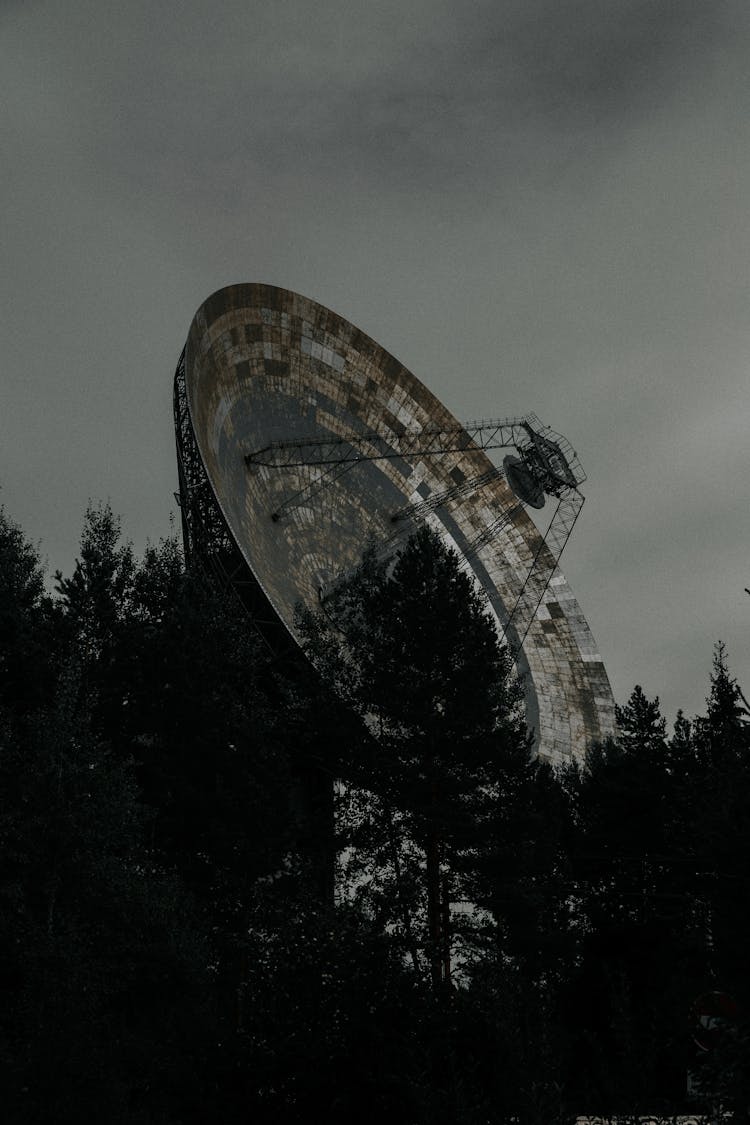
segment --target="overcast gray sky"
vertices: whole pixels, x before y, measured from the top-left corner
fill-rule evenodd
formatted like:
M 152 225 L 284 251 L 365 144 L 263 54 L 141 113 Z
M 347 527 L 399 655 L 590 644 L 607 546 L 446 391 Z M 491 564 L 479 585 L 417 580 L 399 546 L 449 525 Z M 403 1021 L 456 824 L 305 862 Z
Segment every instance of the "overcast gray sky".
M 168 532 L 176 479 L 171 413 L 172 373 L 195 309 L 216 288 L 236 281 L 265 281 L 299 291 L 347 317 L 399 358 L 462 419 L 533 412 L 572 440 L 588 473 L 587 502 L 563 564 L 597 638 L 620 702 L 639 681 L 669 714 L 703 708 L 714 641 L 726 641 L 733 672 L 750 687 L 750 559 L 748 549 L 748 399 L 750 240 L 750 6 L 743 0 L 283 0 L 275 2 L 0 0 L 0 197 L 2 201 L 2 409 L 0 413 L 0 499 L 54 568 L 71 569 L 87 499 L 109 499 L 138 548 Z

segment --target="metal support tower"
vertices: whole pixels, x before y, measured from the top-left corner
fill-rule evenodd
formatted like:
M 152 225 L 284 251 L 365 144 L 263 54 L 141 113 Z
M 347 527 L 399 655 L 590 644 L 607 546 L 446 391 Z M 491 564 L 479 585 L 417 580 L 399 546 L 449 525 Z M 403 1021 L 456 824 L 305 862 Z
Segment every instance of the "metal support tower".
M 185 382 L 185 354 L 184 349 L 176 370 L 173 401 L 176 439 L 179 487 L 178 502 L 180 507 L 185 555 L 187 564 L 197 564 L 210 579 L 217 582 L 221 588 L 236 597 L 245 609 L 257 634 L 275 657 L 284 653 L 293 645 L 288 635 L 269 606 L 228 528 L 207 476 L 195 439 L 189 413 Z

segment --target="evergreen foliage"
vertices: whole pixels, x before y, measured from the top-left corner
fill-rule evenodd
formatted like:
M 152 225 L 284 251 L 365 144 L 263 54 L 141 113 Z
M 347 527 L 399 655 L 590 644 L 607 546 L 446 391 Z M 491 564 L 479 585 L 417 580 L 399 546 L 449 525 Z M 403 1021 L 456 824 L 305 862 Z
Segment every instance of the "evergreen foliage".
M 415 964 L 425 959 L 434 988 L 449 981 L 457 928 L 450 923 L 451 906 L 467 899 L 477 880 L 476 866 L 494 834 L 501 800 L 508 810 L 514 803 L 513 789 L 530 766 L 530 742 L 520 715 L 521 689 L 482 600 L 463 571 L 454 552 L 445 549 L 433 531 L 423 527 L 390 562 L 372 553 L 320 614 L 301 613 L 307 653 L 321 676 L 362 722 L 359 744 L 340 765 L 340 780 L 358 792 L 346 795 L 353 830 L 351 843 L 360 850 L 356 880 L 364 880 L 363 859 L 377 885 L 370 887 L 382 921 L 397 926 Z M 370 839 L 359 827 L 370 826 Z
M 535 760 L 520 713 L 521 691 L 483 603 L 449 551 L 424 530 L 388 565 L 371 554 L 320 614 L 304 617 L 309 663 L 272 664 L 235 604 L 186 566 L 170 538 L 137 557 L 108 506 L 89 508 L 73 573 L 48 594 L 38 552 L 0 510 L 0 1050 L 4 1117 L 17 1122 L 275 1122 L 554 1123 L 585 1113 L 668 1113 L 721 1104 L 741 1118 L 750 1098 L 748 920 L 741 906 L 750 895 L 750 726 L 746 703 L 721 644 L 716 647 L 705 713 L 690 720 L 680 713 L 670 736 L 658 703 L 638 687 L 617 711 L 617 736 L 561 772 Z M 690 1012 L 696 998 L 713 990 L 734 996 L 741 1015 L 708 1053 L 694 1046 Z M 338 855 L 338 894 L 333 900 L 328 872 Z M 686 1098 L 687 1069 L 699 1096 Z
M 44 574 L 37 552 L 25 538 L 21 529 L 9 519 L 4 509 L 0 507 L 0 705 L 20 721 L 31 714 L 49 698 L 53 689 L 55 657 L 55 616 L 53 602 L 44 592 Z

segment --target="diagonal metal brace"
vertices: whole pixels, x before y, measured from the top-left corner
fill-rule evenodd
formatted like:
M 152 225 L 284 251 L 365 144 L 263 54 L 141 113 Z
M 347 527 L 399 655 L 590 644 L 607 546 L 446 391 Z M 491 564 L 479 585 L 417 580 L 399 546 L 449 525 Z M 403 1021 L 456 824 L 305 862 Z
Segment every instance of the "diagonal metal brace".
M 377 460 L 417 455 L 422 456 L 439 456 L 472 448 L 486 449 L 503 448 L 527 440 L 527 434 L 523 426 L 523 419 L 512 418 L 501 420 L 484 420 L 452 425 L 426 427 L 418 432 L 404 431 L 401 435 L 392 430 L 378 431 L 289 442 L 273 442 L 263 448 L 246 454 L 244 460 L 249 468 L 261 465 L 280 468 L 349 463 L 360 459 Z
M 396 511 L 391 517 L 392 523 L 427 514 L 438 509 L 449 501 L 468 495 L 482 488 L 494 480 L 505 475 L 501 469 L 493 467 L 491 470 L 429 495 L 422 500 L 408 504 Z
M 537 611 L 557 567 L 558 563 L 582 508 L 585 497 L 575 489 L 561 498 L 553 515 L 548 528 L 538 548 L 504 629 L 505 636 L 512 622 L 519 639 L 515 647 L 516 651 L 521 648 Z

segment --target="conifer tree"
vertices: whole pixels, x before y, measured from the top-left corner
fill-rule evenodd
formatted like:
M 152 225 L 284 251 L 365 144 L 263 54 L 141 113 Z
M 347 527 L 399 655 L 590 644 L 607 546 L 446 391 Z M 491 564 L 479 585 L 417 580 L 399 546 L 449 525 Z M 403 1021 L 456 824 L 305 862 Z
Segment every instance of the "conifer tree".
M 616 705 L 617 739 L 619 746 L 629 754 L 648 755 L 659 755 L 665 752 L 666 720 L 662 717 L 658 696 L 651 701 L 646 697 L 640 685 L 636 685 L 624 708 Z
M 194 1089 L 190 1060 L 196 1058 L 201 1037 L 209 1035 L 203 1020 L 209 950 L 178 880 L 149 848 L 149 813 L 141 799 L 131 762 L 114 752 L 93 729 L 82 681 L 86 671 L 69 645 L 70 626 L 44 593 L 42 572 L 35 551 L 4 515 L 0 519 L 0 601 L 5 626 L 0 636 L 0 969 L 4 999 L 0 1016 L 0 1067 L 3 1073 L 4 1111 L 9 1120 L 56 1121 L 162 1119 L 168 1103 L 179 1113 L 179 1100 L 163 1076 L 179 1073 L 183 1090 Z
M 737 908 L 750 894 L 750 821 L 746 812 L 750 804 L 750 726 L 739 685 L 729 671 L 725 646 L 719 642 L 715 647 L 706 713 L 695 720 L 693 727 L 695 754 L 692 767 L 687 777 L 683 802 L 689 816 L 689 831 L 685 832 L 686 849 L 693 862 L 694 878 L 692 890 L 697 926 L 703 932 L 705 987 L 718 987 L 738 996 L 750 995 L 750 976 L 746 954 L 750 939 L 747 913 Z
M 728 669 L 726 648 L 723 642 L 718 642 L 714 650 L 709 694 L 706 701 L 707 707 L 706 714 L 697 719 L 695 725 L 695 739 L 699 754 L 707 765 L 718 765 L 727 758 L 740 756 L 746 753 L 750 747 L 750 725 L 747 707 L 736 679 L 732 677 Z
M 362 721 L 360 741 L 341 768 L 344 781 L 357 790 L 360 799 L 359 818 L 375 828 L 370 854 L 380 857 L 378 872 L 388 871 L 395 893 L 387 920 L 399 926 L 414 959 L 425 955 L 434 988 L 449 979 L 451 955 L 450 906 L 467 895 L 463 868 L 489 831 L 503 782 L 504 765 L 515 755 L 525 766 L 529 759 L 529 741 L 520 713 L 521 691 L 485 606 L 452 551 L 446 550 L 435 533 L 425 528 L 416 533 L 392 563 L 368 554 L 359 569 L 319 615 L 302 615 L 307 651 L 323 676 Z M 379 895 L 380 909 L 385 909 L 387 896 Z
M 179 548 L 172 538 L 150 547 L 138 561 L 109 506 L 88 507 L 79 552 L 71 578 L 56 574 L 68 654 L 81 665 L 81 704 L 91 711 L 93 728 L 123 759 L 134 759 L 143 797 L 157 812 L 153 827 L 154 846 L 178 866 L 194 893 L 212 900 L 216 909 L 234 911 L 255 877 L 275 868 L 288 844 L 288 781 L 284 749 L 274 732 L 271 713 L 261 685 L 262 656 L 241 610 L 200 576 L 186 571 Z
M 27 540 L 22 531 L 7 515 L 4 509 L 0 507 L 0 707 L 6 707 L 18 721 L 31 714 L 48 699 L 53 687 L 55 673 L 56 623 L 54 607 L 50 598 L 45 592 L 44 573 L 37 551 Z
M 669 759 L 672 764 L 672 770 L 678 770 L 687 762 L 694 751 L 693 724 L 680 708 L 676 715 L 671 738 L 669 742 Z
M 579 998 L 573 1038 L 579 1045 L 573 1054 L 588 1050 L 588 1067 L 576 1078 L 585 1096 L 628 1112 L 645 1100 L 677 1095 L 681 1081 L 679 1029 L 686 1001 L 676 975 L 686 911 L 675 886 L 674 807 L 677 780 L 671 772 L 665 722 L 657 698 L 649 699 L 637 685 L 624 706 L 617 708 L 617 736 L 590 750 L 583 767 L 568 776 L 576 827 L 572 840 L 571 859 L 584 922 L 581 968 L 572 987 Z

